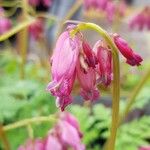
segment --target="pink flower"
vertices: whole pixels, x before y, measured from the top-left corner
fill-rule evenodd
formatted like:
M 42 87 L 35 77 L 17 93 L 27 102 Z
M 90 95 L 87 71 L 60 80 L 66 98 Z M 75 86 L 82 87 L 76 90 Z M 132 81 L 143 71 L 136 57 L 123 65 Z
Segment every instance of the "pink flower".
M 41 19 L 37 19 L 34 23 L 29 26 L 29 32 L 31 36 L 31 38 L 35 39 L 36 40 L 40 39 L 42 36 L 43 31 L 44 33 L 43 23 Z
M 94 69 L 90 67 L 85 70 L 86 69 L 81 67 L 82 63 L 81 66 L 79 62 L 77 65 L 77 77 L 79 81 L 80 85 L 82 89 L 81 88 L 81 93 L 80 93 L 82 97 L 86 100 L 92 100 L 90 101 L 97 100 L 99 97 L 99 92 L 96 87 L 96 73 Z
M 6 32 L 11 28 L 12 24 L 11 20 L 5 17 L 0 17 L 0 35 L 4 34 Z
M 66 32 L 62 33 L 57 41 L 55 49 L 51 59 L 52 65 L 51 69 L 52 73 L 52 77 L 53 81 L 49 83 L 48 87 L 47 85 L 47 90 L 53 94 L 55 96 L 57 96 L 57 101 L 62 110 L 64 110 L 65 106 L 71 103 L 71 98 L 70 94 L 72 90 L 73 85 L 75 78 L 76 72 L 75 74 L 75 69 L 78 58 L 79 52 L 81 46 L 80 37 L 77 35 L 74 36 L 76 37 L 71 38 L 69 34 L 69 31 L 64 31 Z
M 150 150 L 150 146 L 142 146 L 144 147 L 140 147 L 139 150 Z
M 42 140 L 41 139 L 37 139 L 33 140 L 29 139 L 30 140 L 27 140 L 25 144 L 20 146 L 19 146 L 18 150 L 34 150 L 32 149 L 37 150 L 46 150 L 44 148 L 44 144 Z
M 40 0 L 29 0 L 29 4 L 33 6 L 38 6 L 40 4 Z
M 50 134 L 46 140 L 45 149 L 42 150 L 63 150 L 63 148 L 60 142 L 57 138 L 57 137 Z
M 95 54 L 90 46 L 87 42 L 83 41 L 82 45 L 83 51 L 85 55 L 85 60 L 89 67 L 95 68 L 97 63 L 97 59 L 95 55 Z
M 140 29 L 138 30 L 144 30 L 142 29 L 147 28 L 149 31 L 150 27 L 150 7 L 148 6 L 147 5 L 144 9 L 132 18 L 129 24 L 129 26 L 131 29 L 136 28 Z
M 143 60 L 141 56 L 135 53 L 134 52 L 129 46 L 128 43 L 117 34 L 115 34 L 113 35 L 114 41 L 115 43 L 122 55 L 127 59 L 126 62 L 127 63 L 131 65 L 131 66 L 135 66 L 135 65 L 139 66 Z
M 40 5 L 40 3 L 47 7 L 51 6 L 52 2 L 52 0 L 29 0 L 29 4 L 30 4 L 35 7 Z
M 82 134 L 80 130 L 79 123 L 77 119 L 75 118 L 76 117 L 71 114 L 71 113 L 65 112 L 61 114 L 62 121 L 63 120 L 67 122 L 71 125 L 77 130 L 80 137 L 81 139 L 83 135 Z
M 110 85 L 112 78 L 112 57 L 110 49 L 108 49 L 107 45 L 102 41 L 98 41 L 94 46 L 94 52 L 95 50 L 97 54 L 98 64 L 98 69 L 99 77 L 98 81 L 103 83 L 106 86 Z
M 116 10 L 116 5 L 114 3 L 110 1 L 111 2 L 108 2 L 105 10 L 106 12 L 106 14 L 108 21 L 112 22 L 114 19 L 115 14 Z
M 60 119 L 59 121 L 53 129 L 51 130 L 50 131 L 46 139 L 46 144 L 45 142 L 46 148 L 46 150 L 49 150 L 51 148 L 57 150 L 67 150 L 71 149 L 76 150 L 84 150 L 85 148 L 85 147 L 81 142 L 81 137 L 78 131 L 79 130 L 79 126 L 77 121 L 75 117 L 68 113 L 61 113 L 60 115 Z M 78 129 L 76 128 L 77 126 L 78 128 Z

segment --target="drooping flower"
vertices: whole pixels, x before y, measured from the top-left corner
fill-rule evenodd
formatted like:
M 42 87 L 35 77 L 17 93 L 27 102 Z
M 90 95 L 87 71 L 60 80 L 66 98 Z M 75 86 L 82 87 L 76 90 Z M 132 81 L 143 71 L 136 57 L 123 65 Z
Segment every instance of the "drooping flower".
M 96 87 L 96 73 L 94 69 L 90 67 L 86 68 L 88 69 L 82 67 L 81 65 L 83 64 L 78 63 L 77 66 L 77 76 L 79 83 L 81 87 L 81 93 L 80 93 L 82 97 L 86 100 L 92 100 L 90 101 L 98 100 L 99 96 L 99 92 Z
M 136 28 L 139 30 L 142 30 L 146 28 L 149 30 L 150 30 L 150 7 L 148 6 L 147 5 L 144 9 L 132 18 L 129 24 L 129 26 L 131 29 Z
M 83 41 L 82 44 L 83 53 L 85 54 L 85 60 L 89 67 L 95 68 L 97 63 L 97 59 L 94 52 L 93 51 L 89 44 L 85 41 Z
M 55 150 L 69 150 L 70 148 L 74 150 L 84 150 L 85 148 L 85 147 L 81 142 L 81 137 L 79 131 L 79 125 L 75 117 L 69 113 L 61 113 L 60 116 L 60 118 L 58 122 L 53 129 L 51 129 L 46 139 L 46 143 L 45 144 L 47 149 L 45 150 L 49 150 L 48 148 L 54 147 Z
M 138 149 L 140 150 L 150 150 L 150 146 L 143 146 Z
M 108 45 L 104 43 L 106 42 L 100 41 L 98 41 L 94 46 L 94 48 L 93 48 L 96 53 L 98 61 L 98 73 L 99 75 L 98 82 L 102 83 L 106 86 L 110 85 L 112 78 L 112 57 L 110 49 L 106 46 Z
M 135 53 L 132 49 L 132 48 L 129 47 L 128 43 L 117 34 L 115 34 L 113 35 L 114 41 L 115 43 L 122 55 L 127 59 L 126 62 L 127 63 L 131 65 L 132 66 L 138 65 L 137 66 L 141 65 L 141 63 L 143 60 L 141 56 Z
M 18 150 L 34 150 L 32 149 L 37 150 L 45 150 L 44 147 L 44 143 L 41 139 L 37 139 L 33 140 L 32 139 L 28 139 L 24 145 L 19 146 Z
M 72 89 L 76 74 L 75 71 L 76 64 L 78 59 L 79 51 L 81 46 L 80 37 L 77 35 L 76 35 L 72 38 L 71 38 L 68 30 L 63 33 L 62 33 L 57 41 L 55 49 L 51 59 L 52 65 L 51 69 L 52 73 L 52 79 L 53 81 L 48 84 L 47 90 L 51 92 L 54 96 L 57 96 L 57 101 L 62 110 L 64 110 L 65 106 L 71 103 L 71 98 L 70 94 L 72 90 Z
M 31 38 L 35 39 L 36 40 L 40 39 L 42 36 L 44 30 L 43 25 L 43 23 L 41 19 L 37 19 L 34 23 L 29 26 L 29 32 L 31 36 Z

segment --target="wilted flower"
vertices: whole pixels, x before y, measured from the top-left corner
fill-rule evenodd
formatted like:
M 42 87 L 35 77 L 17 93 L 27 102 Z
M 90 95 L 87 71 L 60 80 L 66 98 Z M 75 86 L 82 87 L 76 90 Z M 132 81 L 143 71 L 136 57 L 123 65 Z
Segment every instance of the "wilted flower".
M 32 139 L 28 139 L 24 145 L 19 146 L 18 150 L 45 150 L 44 147 L 44 143 L 41 139 L 37 139 L 33 140 Z
M 31 36 L 31 38 L 35 39 L 36 40 L 40 39 L 42 36 L 43 30 L 44 32 L 43 23 L 41 19 L 37 19 L 36 21 L 29 26 L 29 32 Z
M 142 146 L 144 147 L 140 147 L 139 150 L 150 150 L 150 146 Z
M 148 6 L 146 6 L 142 11 L 132 18 L 129 25 L 131 29 L 136 28 L 140 29 L 138 30 L 143 30 L 144 28 L 148 28 L 146 29 L 150 30 L 150 7 Z
M 115 43 L 122 55 L 127 59 L 126 62 L 127 63 L 131 65 L 131 66 L 135 66 L 135 65 L 139 66 L 143 60 L 141 56 L 137 54 L 129 47 L 128 43 L 117 34 L 115 34 L 113 35 L 114 41 Z

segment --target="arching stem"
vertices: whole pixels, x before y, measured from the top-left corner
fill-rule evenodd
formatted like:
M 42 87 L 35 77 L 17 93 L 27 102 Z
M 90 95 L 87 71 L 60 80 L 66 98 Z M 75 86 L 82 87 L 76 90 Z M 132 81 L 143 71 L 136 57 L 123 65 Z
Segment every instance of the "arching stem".
M 77 31 L 82 30 L 90 29 L 94 30 L 100 34 L 111 48 L 112 49 L 113 65 L 113 87 L 112 104 L 112 123 L 111 128 L 110 137 L 106 143 L 104 149 L 109 150 L 115 150 L 115 144 L 117 132 L 119 116 L 119 110 L 120 92 L 120 68 L 119 61 L 118 50 L 111 38 L 109 34 L 99 26 L 95 24 L 91 23 L 79 23 L 75 29 L 71 32 L 71 35 L 74 35 Z

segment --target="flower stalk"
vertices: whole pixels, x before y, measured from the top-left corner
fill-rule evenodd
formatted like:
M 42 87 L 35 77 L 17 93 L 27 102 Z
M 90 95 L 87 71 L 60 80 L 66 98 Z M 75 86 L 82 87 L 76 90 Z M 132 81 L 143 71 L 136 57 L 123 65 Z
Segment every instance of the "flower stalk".
M 112 123 L 111 128 L 110 137 L 106 143 L 105 147 L 103 148 L 106 150 L 114 150 L 115 148 L 115 143 L 116 139 L 117 131 L 119 116 L 119 110 L 120 92 L 120 72 L 119 59 L 118 50 L 111 38 L 109 34 L 99 26 L 95 24 L 91 23 L 79 23 L 76 28 L 71 32 L 71 36 L 72 36 L 77 32 L 80 30 L 84 30 L 89 29 L 95 30 L 97 32 L 104 38 L 107 43 L 111 48 L 112 49 L 113 65 L 113 88 L 112 105 Z
M 52 115 L 48 116 L 35 117 L 30 119 L 25 119 L 8 125 L 6 125 L 3 127 L 3 131 L 6 131 L 21 127 L 27 126 L 33 124 L 34 123 L 49 122 L 51 121 L 54 122 L 56 121 L 55 117 Z
M 119 126 L 122 122 L 123 124 L 123 122 L 129 113 L 130 110 L 136 99 L 136 98 L 138 95 L 140 91 L 143 87 L 147 81 L 150 77 L 150 69 L 148 70 L 147 71 L 141 80 L 135 88 L 129 97 L 127 101 L 127 105 L 126 105 L 125 109 L 119 119 Z

